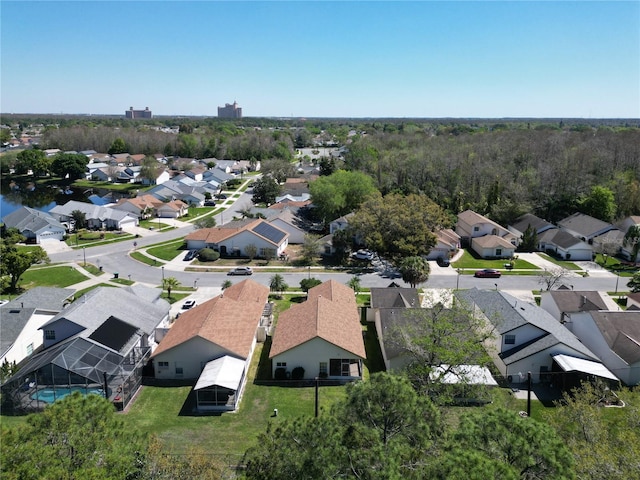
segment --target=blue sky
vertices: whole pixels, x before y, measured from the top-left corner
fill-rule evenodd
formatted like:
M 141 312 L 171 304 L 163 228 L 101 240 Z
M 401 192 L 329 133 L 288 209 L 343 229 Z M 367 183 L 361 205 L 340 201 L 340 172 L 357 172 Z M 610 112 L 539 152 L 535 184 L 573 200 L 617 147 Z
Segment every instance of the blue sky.
M 160 115 L 217 115 L 217 107 L 237 100 L 245 116 L 346 117 L 572 117 L 601 118 L 640 117 L 640 1 L 499 2 L 307 1 L 234 2 L 216 1 L 172 2 L 168 1 L 44 2 L 1 0 L 0 112 L 9 113 L 69 113 L 122 114 L 131 106 L 150 109 Z

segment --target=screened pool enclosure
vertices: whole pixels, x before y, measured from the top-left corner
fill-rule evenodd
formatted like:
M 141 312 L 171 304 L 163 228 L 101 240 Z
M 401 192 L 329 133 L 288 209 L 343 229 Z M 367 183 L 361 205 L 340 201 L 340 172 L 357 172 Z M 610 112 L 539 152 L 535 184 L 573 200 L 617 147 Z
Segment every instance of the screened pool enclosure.
M 17 374 L 10 378 L 2 387 L 3 408 L 5 412 L 30 412 L 40 410 L 50 403 L 61 399 L 75 391 L 87 394 L 96 394 L 104 396 L 120 409 L 127 405 L 141 384 L 142 370 L 150 355 L 150 347 L 134 347 L 126 357 L 85 338 L 76 337 L 49 348 L 34 356 L 21 366 Z

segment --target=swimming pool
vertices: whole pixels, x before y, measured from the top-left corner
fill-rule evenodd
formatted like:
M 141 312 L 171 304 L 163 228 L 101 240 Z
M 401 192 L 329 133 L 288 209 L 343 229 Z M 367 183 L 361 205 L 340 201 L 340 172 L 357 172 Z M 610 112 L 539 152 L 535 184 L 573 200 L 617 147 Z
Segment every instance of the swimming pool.
M 91 388 L 87 389 L 84 387 L 62 387 L 58 388 L 46 388 L 39 390 L 31 395 L 31 399 L 41 401 L 47 403 L 52 403 L 65 397 L 76 391 L 83 393 L 96 394 L 104 396 L 104 390 L 100 388 Z

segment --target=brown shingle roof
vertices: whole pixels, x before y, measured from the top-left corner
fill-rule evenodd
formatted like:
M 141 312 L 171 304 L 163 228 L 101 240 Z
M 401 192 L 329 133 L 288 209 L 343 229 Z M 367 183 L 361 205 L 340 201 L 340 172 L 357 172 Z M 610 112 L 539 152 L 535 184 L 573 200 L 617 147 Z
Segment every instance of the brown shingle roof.
M 269 291 L 268 287 L 259 284 L 254 281 L 247 279 L 226 289 L 222 294 L 185 312 L 181 315 L 153 353 L 154 357 L 195 337 L 200 337 L 218 345 L 242 358 L 248 358 L 260 317 L 268 299 Z
M 366 358 L 359 315 L 353 290 L 346 286 L 334 280 L 330 280 L 309 290 L 307 301 L 293 306 L 279 316 L 270 352 L 270 358 L 289 350 L 314 338 L 320 338 L 362 358 Z
M 206 243 L 218 243 L 228 238 L 254 226 L 261 222 L 261 219 L 254 219 L 256 220 L 231 222 L 221 226 L 197 230 L 191 233 L 185 237 L 185 240 L 205 240 Z

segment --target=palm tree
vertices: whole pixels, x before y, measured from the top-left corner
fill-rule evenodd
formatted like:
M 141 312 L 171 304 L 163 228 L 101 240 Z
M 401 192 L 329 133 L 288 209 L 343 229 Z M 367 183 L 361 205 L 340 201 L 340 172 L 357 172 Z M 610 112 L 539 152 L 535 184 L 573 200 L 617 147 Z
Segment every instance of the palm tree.
M 167 295 L 170 300 L 171 297 L 171 293 L 172 289 L 177 288 L 181 285 L 178 279 L 174 277 L 168 277 L 163 280 L 163 286 L 167 291 Z
M 429 279 L 430 269 L 428 262 L 423 258 L 419 256 L 405 257 L 400 263 L 398 267 L 404 281 L 410 284 L 412 288 L 415 288 L 417 284 L 426 282 Z
M 279 274 L 276 274 L 271 277 L 270 282 L 270 290 L 277 293 L 277 297 L 280 298 L 282 297 L 282 292 L 288 288 L 288 286 L 284 280 L 283 276 Z
M 359 293 L 361 286 L 361 281 L 359 277 L 355 276 L 354 276 L 348 281 L 347 285 L 352 289 L 353 289 L 356 294 Z
M 222 290 L 224 290 L 232 286 L 234 284 L 229 280 L 224 280 L 221 286 Z

